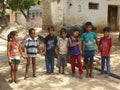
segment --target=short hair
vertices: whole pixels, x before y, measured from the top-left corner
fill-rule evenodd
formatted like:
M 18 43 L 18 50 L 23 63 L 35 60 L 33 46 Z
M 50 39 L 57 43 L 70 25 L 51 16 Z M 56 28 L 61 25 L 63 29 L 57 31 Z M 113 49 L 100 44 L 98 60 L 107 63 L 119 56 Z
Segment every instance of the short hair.
M 60 31 L 60 36 L 63 32 L 67 33 L 66 29 L 64 28 L 63 27 Z
M 47 30 L 49 31 L 51 28 L 54 32 L 54 29 L 55 31 L 54 26 L 48 26 Z
M 85 27 L 90 26 L 92 26 L 93 28 L 92 22 L 86 22 L 85 25 Z
M 111 28 L 109 27 L 105 27 L 103 30 L 103 32 L 110 32 L 111 30 Z
M 33 30 L 34 31 L 36 30 L 34 28 L 30 28 L 29 31 L 29 36 Z

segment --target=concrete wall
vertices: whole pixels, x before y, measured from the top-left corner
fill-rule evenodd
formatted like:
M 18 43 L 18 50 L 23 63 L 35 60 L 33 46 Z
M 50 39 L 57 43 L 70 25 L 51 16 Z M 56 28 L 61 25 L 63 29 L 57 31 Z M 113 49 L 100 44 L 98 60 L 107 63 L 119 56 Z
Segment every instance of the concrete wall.
M 43 15 L 44 16 L 48 19 L 47 21 L 52 20 L 49 22 L 52 22 L 52 25 L 59 26 L 61 27 L 62 26 L 80 25 L 83 25 L 85 22 L 90 21 L 99 29 L 97 30 L 102 30 L 104 26 L 107 26 L 108 24 L 108 5 L 115 5 L 119 6 L 118 9 L 118 24 L 119 24 L 118 26 L 120 27 L 120 17 L 119 19 L 120 15 L 120 0 L 60 0 L 59 4 L 57 1 L 58 0 L 43 0 L 43 14 L 46 12 L 49 14 L 45 15 L 47 16 Z M 98 3 L 99 6 L 98 9 L 89 9 L 89 2 L 94 3 Z M 45 1 L 47 2 L 48 1 L 50 2 L 49 5 L 46 6 Z M 46 19 L 43 18 L 43 21 L 46 21 Z M 45 22 L 43 22 L 44 25 Z M 44 6 L 45 3 L 45 8 Z

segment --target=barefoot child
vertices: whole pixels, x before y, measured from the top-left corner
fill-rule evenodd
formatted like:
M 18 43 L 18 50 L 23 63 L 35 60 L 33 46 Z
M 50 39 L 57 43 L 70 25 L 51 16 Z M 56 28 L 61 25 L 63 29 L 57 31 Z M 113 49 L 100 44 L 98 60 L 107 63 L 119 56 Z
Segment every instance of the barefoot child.
M 54 28 L 55 27 L 51 26 L 49 27 L 48 28 L 48 33 L 49 33 L 45 38 L 44 45 L 45 43 L 44 48 L 45 61 L 46 65 L 46 74 L 53 74 L 54 72 L 54 63 L 55 53 L 55 49 L 57 45 L 57 38 L 54 34 Z
M 17 83 L 17 77 L 18 71 L 18 67 L 20 63 L 20 57 L 22 54 L 22 57 L 27 58 L 23 56 L 22 53 L 21 47 L 19 43 L 18 42 L 18 33 L 15 31 L 11 31 L 9 35 L 8 36 L 8 44 L 7 51 L 8 57 L 8 61 L 10 65 L 11 69 L 11 78 L 10 83 L 14 82 Z
M 31 59 L 32 61 L 32 65 L 33 73 L 33 77 L 36 77 L 36 55 L 39 51 L 40 53 L 39 42 L 37 37 L 35 37 L 35 29 L 31 28 L 30 30 L 29 28 L 29 36 L 26 40 L 25 45 L 25 53 L 27 53 L 28 57 L 26 64 L 25 77 L 26 80 L 28 77 L 28 71 L 30 64 Z
M 74 29 L 72 36 L 70 36 L 68 41 L 69 43 L 69 53 L 71 66 L 72 74 L 73 77 L 75 73 L 75 63 L 77 59 L 77 63 L 78 65 L 80 78 L 82 78 L 83 71 L 82 68 L 81 55 L 80 49 L 79 44 L 80 46 L 80 40 L 78 36 L 80 33 L 78 30 Z
M 101 74 L 104 74 L 105 63 L 106 63 L 107 71 L 107 76 L 105 77 L 108 77 L 110 73 L 110 56 L 112 45 L 112 38 L 110 36 L 110 28 L 109 27 L 105 27 L 103 30 L 104 35 L 105 36 L 101 37 L 99 45 L 99 49 L 101 52 L 101 60 L 102 58 L 101 63 Z
M 86 32 L 82 34 L 81 38 L 82 42 L 82 55 L 84 58 L 84 59 L 86 70 L 87 75 L 86 76 L 87 78 L 90 77 L 92 78 L 93 76 L 93 65 L 95 50 L 95 41 L 98 47 L 97 37 L 95 33 L 91 31 L 93 26 L 91 22 L 87 22 L 85 23 L 86 31 Z M 88 67 L 89 65 L 89 61 L 90 63 L 90 72 Z
M 59 37 L 56 50 L 57 56 L 58 54 L 57 66 L 59 69 L 59 73 L 65 74 L 64 70 L 67 65 L 67 60 L 66 62 L 67 58 L 68 46 L 68 38 L 66 37 L 67 33 L 65 29 L 63 27 L 60 32 L 60 39 Z

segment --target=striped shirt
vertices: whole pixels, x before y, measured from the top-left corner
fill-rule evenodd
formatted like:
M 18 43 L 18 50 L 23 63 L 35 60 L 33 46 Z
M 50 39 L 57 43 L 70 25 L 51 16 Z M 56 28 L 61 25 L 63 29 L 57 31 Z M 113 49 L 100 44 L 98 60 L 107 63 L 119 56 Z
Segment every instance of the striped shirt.
M 35 36 L 34 40 L 30 37 L 29 36 L 26 40 L 25 45 L 27 49 L 27 55 L 30 57 L 36 57 L 36 55 L 38 51 L 37 52 L 37 47 L 39 44 L 38 38 L 36 37 Z

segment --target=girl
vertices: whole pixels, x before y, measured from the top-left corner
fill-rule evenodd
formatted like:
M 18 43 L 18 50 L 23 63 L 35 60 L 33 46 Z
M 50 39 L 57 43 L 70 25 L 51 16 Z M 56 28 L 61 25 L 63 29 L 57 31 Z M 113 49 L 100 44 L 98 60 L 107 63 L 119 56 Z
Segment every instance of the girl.
M 30 58 L 32 61 L 33 75 L 33 77 L 36 77 L 36 73 L 35 75 L 36 69 L 36 56 L 37 52 L 41 52 L 40 51 L 38 39 L 39 38 L 35 37 L 35 29 L 31 28 L 30 30 L 29 28 L 29 36 L 26 40 L 25 45 L 25 54 L 26 52 L 28 56 L 26 66 L 25 75 L 25 79 L 29 78 L 28 77 L 28 71 L 30 64 Z
M 78 30 L 74 29 L 72 36 L 69 37 L 69 53 L 71 66 L 72 72 L 72 76 L 74 76 L 75 72 L 75 65 L 76 59 L 78 64 L 80 77 L 81 78 L 83 77 L 81 76 L 83 73 L 82 67 L 81 56 L 80 47 L 79 49 L 80 39 L 79 40 L 78 36 L 80 32 Z
M 68 46 L 68 38 L 66 37 L 67 33 L 65 29 L 63 27 L 60 32 L 60 36 L 61 36 L 58 40 L 56 51 L 56 52 L 58 55 L 57 66 L 59 69 L 59 73 L 65 74 L 64 73 L 65 66 L 67 66 L 67 60 L 66 62 L 67 58 Z M 61 71 L 61 69 L 62 69 L 62 70 Z
M 27 58 L 23 56 L 22 53 L 20 44 L 18 42 L 18 33 L 15 31 L 14 31 L 10 32 L 10 34 L 8 36 L 8 44 L 7 48 L 8 52 L 7 50 L 8 57 L 8 61 L 10 65 L 11 69 L 11 78 L 10 83 L 14 82 L 17 83 L 17 76 L 18 66 L 20 63 L 20 55 L 21 53 L 22 57 Z

